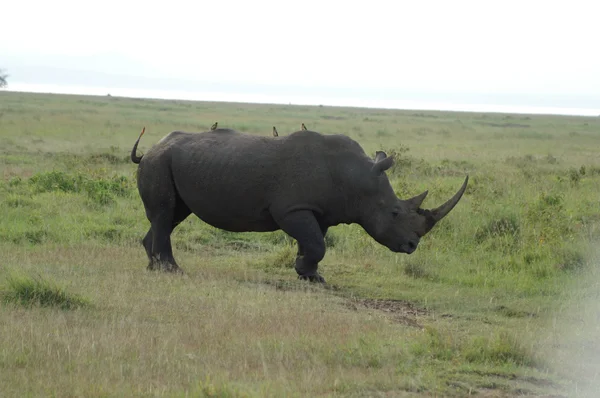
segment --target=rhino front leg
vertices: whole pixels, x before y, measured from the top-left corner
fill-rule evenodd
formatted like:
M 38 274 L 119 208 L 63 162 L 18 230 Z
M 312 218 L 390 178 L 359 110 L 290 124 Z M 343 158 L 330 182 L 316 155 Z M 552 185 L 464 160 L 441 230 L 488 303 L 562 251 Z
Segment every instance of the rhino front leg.
M 304 256 L 304 249 L 302 245 L 298 243 L 297 258 L 297 259 Z M 328 231 L 328 227 L 320 226 L 323 238 L 325 239 L 327 231 Z
M 295 267 L 300 279 L 307 280 L 314 282 L 325 283 L 324 278 L 317 273 L 318 264 L 323 258 L 325 254 L 325 245 L 322 230 L 313 213 L 307 210 L 302 210 L 289 213 L 279 220 L 278 223 L 282 230 L 298 241 L 298 250 Z

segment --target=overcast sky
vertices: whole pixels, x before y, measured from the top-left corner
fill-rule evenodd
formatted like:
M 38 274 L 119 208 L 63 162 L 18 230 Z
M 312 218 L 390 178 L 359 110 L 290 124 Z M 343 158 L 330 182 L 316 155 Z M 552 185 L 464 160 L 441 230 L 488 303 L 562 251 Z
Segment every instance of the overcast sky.
M 365 89 L 423 93 L 458 93 L 558 95 L 575 95 L 598 100 L 600 89 L 600 4 L 592 0 L 546 1 L 529 0 L 475 1 L 350 1 L 305 0 L 292 2 L 264 0 L 242 1 L 133 1 L 8 0 L 3 3 L 0 27 L 0 67 L 7 68 L 13 83 L 36 83 L 37 67 L 49 67 L 145 77 L 157 77 L 210 83 L 214 85 L 241 84 L 312 88 L 321 93 L 337 89 Z M 95 84 L 91 74 L 89 84 Z

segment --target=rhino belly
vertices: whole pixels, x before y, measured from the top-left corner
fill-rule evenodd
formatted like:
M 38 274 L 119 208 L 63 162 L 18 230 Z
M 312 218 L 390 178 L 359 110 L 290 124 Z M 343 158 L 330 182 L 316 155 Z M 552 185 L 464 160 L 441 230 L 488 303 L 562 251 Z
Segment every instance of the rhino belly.
M 279 229 L 269 211 L 274 182 L 272 167 L 268 161 L 253 158 L 247 148 L 231 148 L 213 143 L 208 147 L 197 145 L 193 147 L 175 148 L 172 154 L 172 174 L 177 192 L 189 209 L 202 220 L 215 227 L 234 232 L 257 231 L 271 231 Z M 222 137 L 225 144 L 227 137 Z
M 230 189 L 221 185 L 207 186 L 196 185 L 192 187 L 180 186 L 178 190 L 179 195 L 192 212 L 203 221 L 217 228 L 233 232 L 248 232 L 253 231 L 260 232 L 273 231 L 279 229 L 270 212 L 268 202 L 261 197 L 251 196 L 241 190 Z

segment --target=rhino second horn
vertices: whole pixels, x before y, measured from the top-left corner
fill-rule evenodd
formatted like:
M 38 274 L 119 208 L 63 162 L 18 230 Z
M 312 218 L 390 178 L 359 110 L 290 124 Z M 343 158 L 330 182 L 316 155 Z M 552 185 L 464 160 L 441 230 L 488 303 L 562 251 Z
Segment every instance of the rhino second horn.
M 418 209 L 421 205 L 425 199 L 428 194 L 427 190 L 422 193 L 418 195 L 407 200 L 410 204 L 413 209 Z
M 443 204 L 437 208 L 431 210 L 431 214 L 436 223 L 446 216 L 455 206 L 461 198 L 466 189 L 469 177 L 467 175 L 462 186 L 459 190 L 453 197 Z

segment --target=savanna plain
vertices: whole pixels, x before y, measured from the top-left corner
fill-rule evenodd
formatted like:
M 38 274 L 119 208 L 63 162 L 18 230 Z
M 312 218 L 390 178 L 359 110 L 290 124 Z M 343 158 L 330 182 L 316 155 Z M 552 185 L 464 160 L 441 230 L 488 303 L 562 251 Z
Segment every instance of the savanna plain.
M 600 280 L 598 242 L 600 235 L 600 117 L 579 117 L 366 109 L 319 106 L 263 105 L 155 100 L 0 92 L 0 396 L 216 396 L 220 397 L 341 396 L 522 396 L 571 397 L 598 396 L 600 389 Z M 275 125 L 281 137 L 299 129 L 302 124 L 324 134 L 343 133 L 358 141 L 372 157 L 378 149 L 396 157 L 395 165 L 387 173 L 396 192 L 402 199 L 430 190 L 424 206 L 434 208 L 455 193 L 468 173 L 469 185 L 457 207 L 423 239 L 415 254 L 395 254 L 374 241 L 357 224 L 332 227 L 327 234 L 327 253 L 319 268 L 328 285 L 319 286 L 298 280 L 293 266 L 296 244 L 283 233 L 231 233 L 210 227 L 192 215 L 173 232 L 174 254 L 185 274 L 176 275 L 146 270 L 147 260 L 141 241 L 149 226 L 135 184 L 136 168 L 128 155 L 143 126 L 147 127 L 138 149 L 143 152 L 172 130 L 207 131 L 214 122 L 254 135 L 270 136 Z

